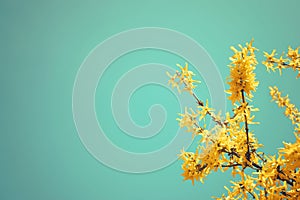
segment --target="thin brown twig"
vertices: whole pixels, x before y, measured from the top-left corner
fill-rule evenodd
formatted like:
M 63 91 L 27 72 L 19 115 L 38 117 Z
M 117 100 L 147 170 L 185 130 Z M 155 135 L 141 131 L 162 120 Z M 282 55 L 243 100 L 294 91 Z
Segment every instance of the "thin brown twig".
M 224 167 L 229 167 L 242 166 L 240 163 L 233 163 L 235 164 L 223 165 L 220 166 Z
M 270 63 L 275 64 L 275 63 L 281 65 L 286 66 L 290 68 L 294 68 L 293 67 L 287 63 L 284 62 L 278 63 L 274 61 L 269 61 Z M 296 66 L 295 68 L 298 69 L 300 69 L 300 66 Z
M 255 197 L 252 191 L 251 193 L 247 188 L 246 190 L 246 187 L 242 186 L 242 190 L 243 189 L 251 195 L 254 200 L 255 198 Z
M 215 122 L 219 125 L 223 127 L 227 127 L 227 123 L 220 120 L 217 120 L 212 114 L 209 110 L 207 113 L 209 115 L 210 115 L 214 122 Z M 204 106 L 204 102 L 200 100 L 194 92 L 195 91 L 192 91 L 192 95 L 196 101 L 199 106 Z M 187 86 L 187 83 L 183 80 L 182 80 L 185 86 Z M 179 76 L 182 75 L 178 72 L 175 73 Z
M 247 150 L 246 157 L 249 162 L 250 160 L 250 153 L 249 138 L 249 130 L 247 116 L 245 109 L 244 111 L 245 127 L 246 136 Z M 244 91 L 242 88 L 241 92 L 242 96 L 242 100 L 244 104 L 246 103 L 245 98 Z
M 262 160 L 264 164 L 266 161 L 266 159 L 265 159 L 255 151 L 253 152 L 257 155 L 255 156 L 259 156 L 257 157 L 261 159 L 259 160 Z

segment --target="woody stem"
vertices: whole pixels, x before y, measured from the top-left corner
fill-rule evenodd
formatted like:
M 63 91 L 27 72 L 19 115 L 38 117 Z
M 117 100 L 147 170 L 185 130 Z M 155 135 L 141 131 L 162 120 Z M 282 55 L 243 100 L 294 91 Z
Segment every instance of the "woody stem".
M 249 139 L 249 132 L 248 123 L 246 111 L 244 109 L 244 113 L 245 127 L 246 136 L 247 150 L 246 156 L 247 160 L 251 161 L 250 160 L 250 154 Z M 242 100 L 244 104 L 246 103 L 245 99 L 244 90 L 241 90 L 242 98 Z
M 211 116 L 212 120 L 214 121 L 219 125 L 223 127 L 225 126 L 226 128 L 227 123 L 220 120 L 217 120 L 209 110 L 207 113 L 207 114 Z M 204 102 L 199 99 L 196 94 L 192 91 L 192 95 L 195 100 L 196 100 L 198 105 L 200 106 L 204 106 Z M 187 86 L 187 83 L 183 80 L 184 85 Z M 175 73 L 179 76 L 180 76 L 180 73 L 178 72 Z

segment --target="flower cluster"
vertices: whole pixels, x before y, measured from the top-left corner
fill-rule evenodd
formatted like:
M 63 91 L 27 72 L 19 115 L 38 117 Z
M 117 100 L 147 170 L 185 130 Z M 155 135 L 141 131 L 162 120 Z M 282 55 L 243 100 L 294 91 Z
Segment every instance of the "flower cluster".
M 299 124 L 300 122 L 300 113 L 297 108 L 296 108 L 294 104 L 291 103 L 289 98 L 288 95 L 284 97 L 282 97 L 281 93 L 276 86 L 272 87 L 268 87 L 270 88 L 270 94 L 272 98 L 272 100 L 276 102 L 279 107 L 285 107 L 285 111 L 284 114 L 291 120 L 293 124 Z
M 185 63 L 185 66 L 183 67 L 179 64 L 176 65 L 180 68 L 180 71 L 175 71 L 177 72 L 173 75 L 169 75 L 171 74 L 168 72 L 166 72 L 169 77 L 170 78 L 168 83 L 171 84 L 172 88 L 176 87 L 179 93 L 182 91 L 180 87 L 180 85 L 184 85 L 184 90 L 190 93 L 191 94 L 193 94 L 193 89 L 195 89 L 196 85 L 195 87 L 194 83 L 200 83 L 200 81 L 194 80 L 193 81 L 193 76 L 195 75 L 193 72 L 188 70 L 188 63 Z
M 197 121 L 198 113 L 194 112 L 193 109 L 190 108 L 190 113 L 185 107 L 185 113 L 181 114 L 180 112 L 179 115 L 180 116 L 182 117 L 180 118 L 175 119 L 179 121 L 179 125 L 181 128 L 185 127 L 188 129 L 185 131 L 189 132 L 192 132 L 193 134 L 193 136 L 200 134 L 203 130 L 198 124 L 198 119 Z
M 233 177 L 237 176 L 241 179 L 236 181 L 231 181 L 232 185 L 230 188 L 225 187 L 228 193 L 227 195 L 223 194 L 220 198 L 214 197 L 217 199 L 247 199 L 250 197 L 254 199 L 300 199 L 300 173 L 299 169 L 300 165 L 300 113 L 294 104 L 290 103 L 288 96 L 283 98 L 277 87 L 270 87 L 270 94 L 279 107 L 285 107 L 285 114 L 292 122 L 295 126 L 296 143 L 284 143 L 284 147 L 280 149 L 277 156 L 267 156 L 259 150 L 263 145 L 259 143 L 254 134 L 250 129 L 250 126 L 259 123 L 254 121 L 255 116 L 252 113 L 259 110 L 251 105 L 245 100 L 250 100 L 253 96 L 251 92 L 254 92 L 259 83 L 255 78 L 254 70 L 257 63 L 255 53 L 256 49 L 252 46 L 253 40 L 244 47 L 240 45 L 240 52 L 233 47 L 231 47 L 235 54 L 230 58 L 231 62 L 230 67 L 229 88 L 228 92 L 233 105 L 232 113 L 226 111 L 224 119 L 220 114 L 214 114 L 214 109 L 210 108 L 207 100 L 205 104 L 196 96 L 191 88 L 195 87 L 192 83 L 197 82 L 191 78 L 193 73 L 187 70 L 187 63 L 185 67 L 179 66 L 181 71 L 172 76 L 168 74 L 171 79 L 170 83 L 178 88 L 181 83 L 185 90 L 189 91 L 196 100 L 198 104 L 198 110 L 189 109 L 185 108 L 185 113 L 179 115 L 178 121 L 181 128 L 186 127 L 187 131 L 192 133 L 195 136 L 200 136 L 199 145 L 195 152 L 187 152 L 182 150 L 180 158 L 183 162 L 182 167 L 184 180 L 198 181 L 204 182 L 205 179 L 211 172 L 219 170 L 224 172 L 230 169 Z M 204 120 L 208 115 L 215 123 L 214 127 L 208 130 Z M 295 55 L 290 52 L 290 56 Z M 178 83 L 174 79 L 179 79 Z M 248 172 L 252 170 L 252 174 Z
M 227 92 L 230 94 L 229 98 L 232 102 L 233 105 L 236 101 L 240 102 L 242 99 L 242 92 L 244 92 L 251 98 L 252 96 L 251 91 L 255 91 L 257 86 L 259 82 L 255 80 L 255 75 L 253 72 L 257 63 L 255 52 L 256 48 L 252 46 L 253 40 L 249 43 L 248 44 L 247 42 L 245 47 L 239 45 L 240 49 L 240 51 L 233 47 L 230 48 L 233 50 L 234 54 L 230 59 L 232 61 L 229 66 L 230 68 L 230 75 L 228 85 L 229 83 L 230 88 Z
M 270 70 L 274 71 L 278 70 L 281 76 L 282 72 L 282 69 L 290 68 L 294 70 L 295 72 L 297 69 L 298 73 L 297 78 L 299 78 L 300 76 L 300 58 L 299 51 L 300 47 L 298 47 L 294 49 L 290 47 L 288 47 L 288 51 L 285 57 L 282 55 L 278 58 L 275 57 L 276 54 L 276 50 L 273 50 L 270 55 L 266 52 L 264 52 L 266 59 L 264 62 L 262 62 L 266 67 L 269 72 Z

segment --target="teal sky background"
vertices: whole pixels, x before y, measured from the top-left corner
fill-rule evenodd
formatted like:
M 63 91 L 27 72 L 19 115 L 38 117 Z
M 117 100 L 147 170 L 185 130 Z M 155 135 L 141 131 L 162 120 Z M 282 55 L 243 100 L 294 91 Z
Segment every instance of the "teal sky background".
M 300 46 L 299 9 L 300 4 L 297 0 L 285 1 L 243 1 L 239 0 L 229 1 L 161 1 L 157 0 L 149 1 L 31 1 L 0 1 L 1 48 L 0 99 L 0 125 L 1 129 L 0 150 L 0 199 L 28 199 L 60 200 L 71 199 L 75 200 L 154 199 L 209 199 L 214 195 L 219 196 L 226 190 L 222 187 L 229 184 L 230 173 L 214 173 L 208 176 L 205 184 L 197 183 L 193 187 L 190 182 L 182 182 L 180 160 L 159 171 L 146 174 L 129 174 L 110 169 L 99 162 L 90 155 L 80 141 L 73 121 L 72 108 L 72 90 L 77 71 L 84 59 L 95 46 L 109 37 L 120 32 L 135 28 L 148 27 L 159 27 L 172 29 L 188 35 L 205 48 L 216 64 L 225 82 L 229 73 L 228 66 L 229 62 L 228 58 L 231 54 L 230 46 L 255 39 L 254 46 L 260 49 L 257 59 L 262 60 L 262 51 L 271 51 L 274 47 L 280 52 L 285 51 L 289 44 L 293 47 Z M 105 74 L 102 81 L 108 86 L 97 88 L 96 100 L 103 98 L 103 102 L 96 105 L 98 119 L 105 118 L 104 129 L 114 130 L 116 134 L 108 136 L 115 144 L 130 151 L 145 152 L 157 149 L 169 141 L 174 135 L 177 128 L 176 114 L 179 110 L 177 102 L 168 90 L 155 86 L 147 86 L 137 91 L 132 97 L 129 106 L 133 119 L 139 124 L 144 125 L 149 122 L 146 112 L 153 103 L 162 103 L 169 111 L 167 124 L 160 135 L 148 141 L 139 141 L 125 136 L 115 127 L 107 102 L 114 82 L 120 74 L 137 64 L 152 62 L 162 63 L 174 67 L 177 62 L 185 62 L 180 57 L 163 52 L 150 50 L 133 53 L 115 62 L 110 71 Z M 256 134 L 260 142 L 265 144 L 264 152 L 274 154 L 283 141 L 294 141 L 291 123 L 283 115 L 283 111 L 269 100 L 268 85 L 276 85 L 291 97 L 292 101 L 299 107 L 300 95 L 299 91 L 300 81 L 295 79 L 296 73 L 286 69 L 281 77 L 277 74 L 268 74 L 263 65 L 259 64 L 256 71 L 260 83 L 253 102 L 261 110 L 257 115 L 257 120 L 262 124 L 250 127 Z M 197 95 L 209 98 L 205 83 L 201 83 L 197 90 Z M 118 63 L 125 65 L 119 72 Z M 197 73 L 197 78 L 201 80 L 201 76 Z M 113 74 L 118 74 L 112 79 Z M 231 106 L 229 101 L 227 108 Z

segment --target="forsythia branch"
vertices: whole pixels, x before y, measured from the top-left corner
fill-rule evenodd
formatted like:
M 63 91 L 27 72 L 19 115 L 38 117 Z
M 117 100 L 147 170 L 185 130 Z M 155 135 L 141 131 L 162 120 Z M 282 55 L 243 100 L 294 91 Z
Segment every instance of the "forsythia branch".
M 247 115 L 245 111 L 244 111 L 245 127 L 246 137 L 247 141 L 246 139 L 247 149 L 246 156 L 247 160 L 251 161 L 250 160 L 250 155 L 251 157 L 250 153 L 249 140 L 249 132 L 248 134 L 249 130 L 248 126 Z M 243 89 L 241 92 L 242 94 L 242 100 L 243 104 L 246 104 L 244 93 Z
M 186 127 L 188 132 L 192 132 L 194 136 L 201 136 L 200 143 L 195 152 L 187 152 L 182 150 L 180 156 L 183 162 L 182 167 L 184 180 L 191 180 L 194 185 L 194 180 L 203 182 L 206 177 L 213 171 L 219 170 L 224 172 L 230 169 L 233 177 L 237 175 L 240 177 L 240 181 L 231 181 L 232 185 L 230 189 L 226 187 L 228 194 L 215 199 L 247 199 L 248 196 L 254 199 L 300 199 L 300 112 L 287 96 L 283 97 L 281 93 L 276 86 L 270 88 L 270 94 L 272 98 L 281 108 L 285 108 L 284 114 L 290 119 L 295 128 L 294 134 L 296 139 L 296 143 L 283 143 L 284 147 L 280 149 L 277 156 L 268 156 L 259 150 L 263 145 L 258 142 L 253 132 L 248 128 L 252 124 L 259 124 L 253 121 L 255 116 L 252 113 L 259 110 L 249 104 L 259 83 L 256 79 L 254 71 L 258 62 L 257 63 L 255 52 L 258 50 L 252 46 L 253 40 L 244 46 L 239 45 L 239 51 L 235 47 L 231 47 L 233 54 L 230 58 L 231 62 L 229 66 L 230 71 L 230 75 L 228 79 L 229 88 L 226 92 L 230 95 L 228 98 L 232 103 L 233 107 L 233 115 L 227 112 L 225 119 L 214 113 L 214 109 L 210 108 L 208 104 L 208 99 L 205 104 L 194 92 L 195 84 L 201 82 L 193 79 L 194 73 L 188 70 L 187 62 L 184 67 L 177 65 L 180 69 L 173 75 L 167 74 L 170 78 L 169 83 L 179 91 L 187 91 L 196 100 L 199 110 L 185 109 L 185 113 L 179 114 L 180 118 L 177 119 L 181 128 Z M 275 58 L 275 49 L 271 54 L 265 53 L 266 61 L 262 62 L 267 68 L 267 70 L 277 71 L 278 69 L 281 74 L 282 69 L 291 68 L 295 71 L 298 71 L 298 77 L 300 77 L 300 57 L 298 51 L 300 47 L 293 49 L 289 47 L 286 57 Z M 204 126 L 200 126 L 199 121 L 202 121 L 208 115 L 215 123 L 214 127 L 208 130 L 204 120 Z M 245 173 L 246 168 L 254 170 L 249 174 Z M 246 99 L 250 100 L 248 103 Z

